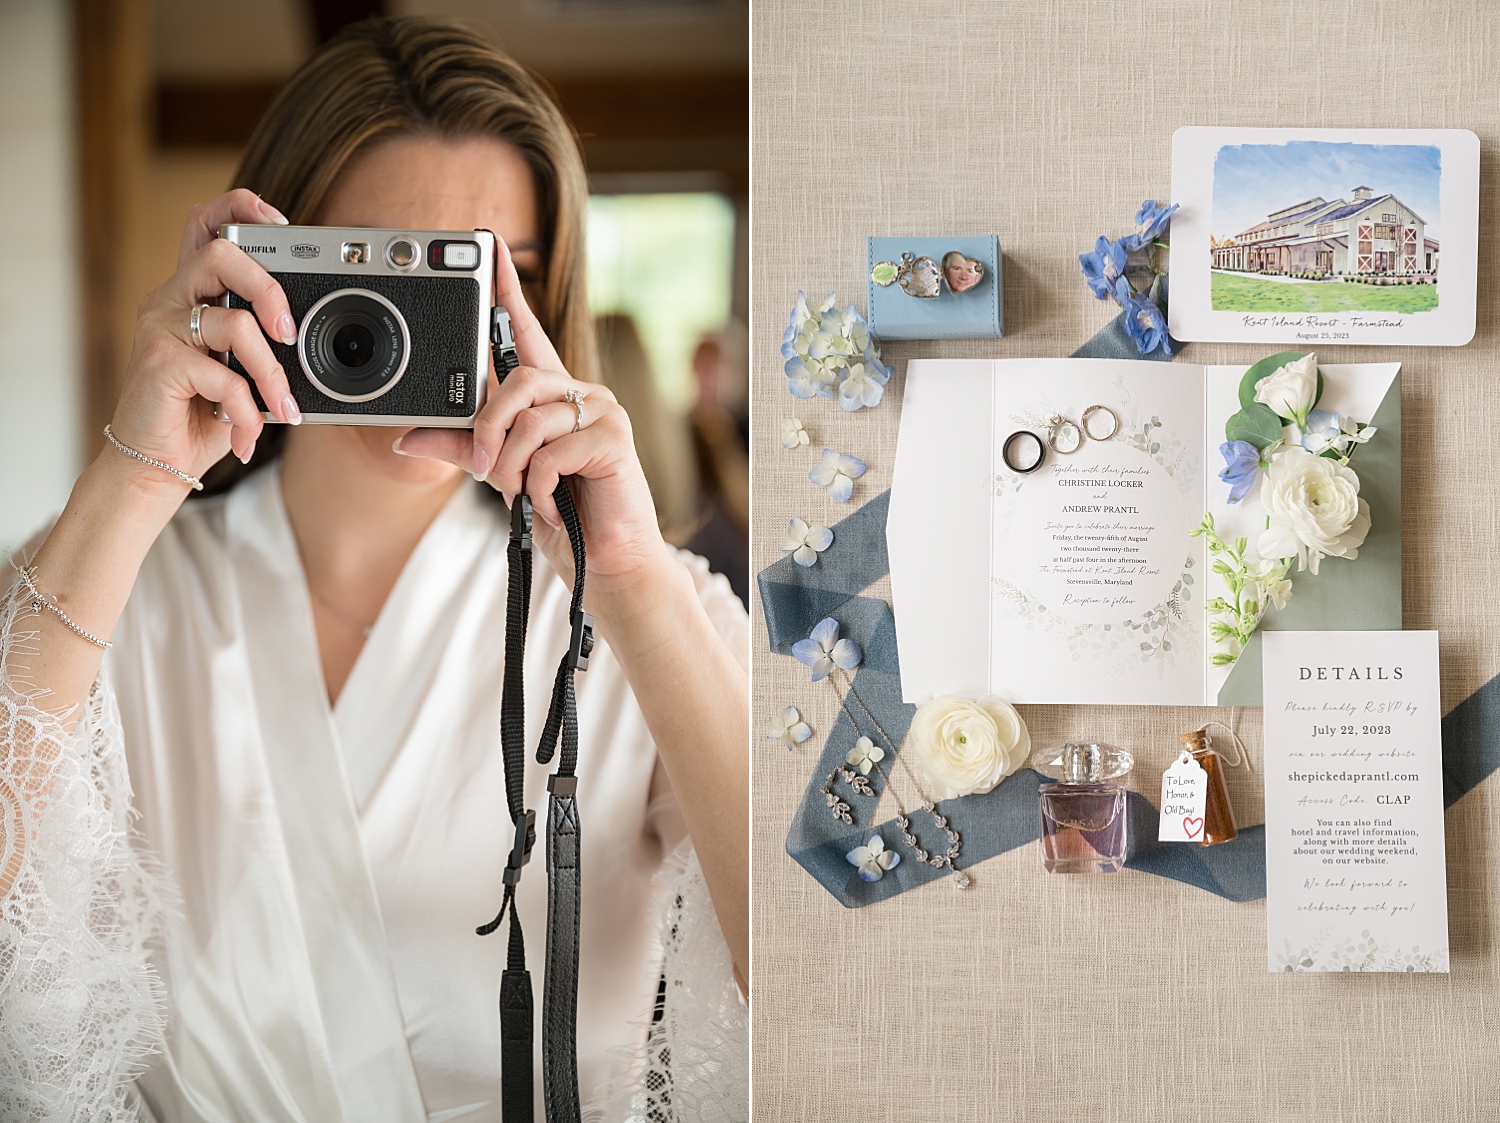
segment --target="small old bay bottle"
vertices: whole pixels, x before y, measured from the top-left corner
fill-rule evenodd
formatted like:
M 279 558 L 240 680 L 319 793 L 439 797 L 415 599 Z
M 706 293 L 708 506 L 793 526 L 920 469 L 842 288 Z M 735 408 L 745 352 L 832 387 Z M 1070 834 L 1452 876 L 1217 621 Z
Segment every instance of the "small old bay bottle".
M 1127 751 L 1093 743 L 1070 743 L 1036 752 L 1030 766 L 1051 779 L 1038 787 L 1041 828 L 1039 844 L 1043 867 L 1050 873 L 1117 873 L 1129 855 L 1129 818 L 1127 796 L 1122 779 L 1133 767 L 1133 758 Z
M 1221 758 L 1209 747 L 1206 731 L 1199 730 L 1179 735 L 1185 749 L 1205 771 L 1207 782 L 1204 812 L 1204 827 L 1201 845 L 1208 846 L 1234 839 L 1238 832 L 1225 778 L 1225 768 Z

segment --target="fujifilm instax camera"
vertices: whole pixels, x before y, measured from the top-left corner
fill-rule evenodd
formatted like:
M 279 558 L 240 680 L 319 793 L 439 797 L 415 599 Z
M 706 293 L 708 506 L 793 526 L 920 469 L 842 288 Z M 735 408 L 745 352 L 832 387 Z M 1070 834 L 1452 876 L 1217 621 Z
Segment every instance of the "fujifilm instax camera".
M 470 427 L 485 401 L 488 369 L 487 343 L 512 347 L 508 315 L 493 307 L 494 237 L 489 231 L 426 231 L 230 224 L 218 232 L 261 264 L 283 288 L 299 333 L 294 346 L 266 339 L 283 369 L 305 421 L 329 424 Z M 218 303 L 231 308 L 251 307 L 240 295 L 228 293 Z M 219 357 L 243 377 L 247 372 L 231 353 Z M 250 386 L 264 417 L 271 419 L 253 382 Z

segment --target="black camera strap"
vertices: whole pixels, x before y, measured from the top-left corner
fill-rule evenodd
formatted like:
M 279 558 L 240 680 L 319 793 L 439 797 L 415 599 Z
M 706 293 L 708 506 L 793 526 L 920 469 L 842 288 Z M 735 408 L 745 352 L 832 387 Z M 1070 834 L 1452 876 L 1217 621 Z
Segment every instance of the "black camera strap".
M 586 669 L 594 643 L 593 618 L 582 610 L 586 564 L 581 522 L 566 480 L 560 480 L 553 494 L 572 548 L 575 572 L 569 615 L 572 630 L 569 647 L 559 665 L 536 759 L 547 765 L 562 744 L 556 773 L 549 777 L 547 832 L 548 917 L 542 1016 L 543 1082 L 547 1123 L 579 1123 L 581 1114 L 576 1055 L 576 1012 L 581 892 L 579 819 L 576 799 L 578 740 L 574 673 Z M 508 595 L 500 725 L 508 808 L 516 834 L 503 877 L 504 897 L 495 919 L 476 930 L 482 936 L 495 932 L 510 909 L 510 931 L 507 961 L 500 987 L 502 1123 L 533 1123 L 533 1077 L 534 1003 L 521 926 L 515 903 L 516 887 L 534 846 L 536 813 L 524 807 L 525 730 L 523 669 L 532 580 L 532 508 L 530 498 L 519 493 L 513 500 L 508 555 Z M 517 363 L 506 314 L 497 307 L 492 336 L 496 373 L 501 382 Z

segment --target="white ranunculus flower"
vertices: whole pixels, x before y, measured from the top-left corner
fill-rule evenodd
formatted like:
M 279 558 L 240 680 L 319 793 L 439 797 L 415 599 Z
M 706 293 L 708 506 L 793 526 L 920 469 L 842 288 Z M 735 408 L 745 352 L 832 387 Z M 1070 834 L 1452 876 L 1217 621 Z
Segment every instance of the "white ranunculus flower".
M 1360 481 L 1353 470 L 1329 458 L 1314 455 L 1295 445 L 1276 453 L 1264 474 L 1261 497 L 1272 525 L 1258 538 L 1257 549 L 1262 558 L 1299 557 L 1299 568 L 1317 574 L 1321 557 L 1327 555 L 1354 559 L 1371 526 L 1368 503 L 1359 497 Z
M 925 775 L 934 798 L 940 800 L 990 791 L 1025 762 L 1030 752 L 1030 733 L 1014 707 L 997 697 L 988 696 L 976 702 L 954 696 L 942 696 L 920 705 L 912 721 L 906 747 L 909 761 Z
M 1317 369 L 1316 354 L 1310 353 L 1300 359 L 1282 366 L 1257 382 L 1255 389 L 1255 401 L 1266 405 L 1281 418 L 1291 420 L 1300 428 L 1306 427 L 1309 412 L 1317 400 Z

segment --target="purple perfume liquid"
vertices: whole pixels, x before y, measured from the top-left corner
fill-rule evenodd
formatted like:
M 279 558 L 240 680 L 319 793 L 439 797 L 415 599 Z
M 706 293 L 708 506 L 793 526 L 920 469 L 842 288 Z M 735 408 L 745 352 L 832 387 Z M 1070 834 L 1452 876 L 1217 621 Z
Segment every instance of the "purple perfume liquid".
M 1098 873 L 1117 872 L 1123 866 L 1128 850 L 1128 816 L 1125 790 L 1116 784 L 1107 782 L 1045 782 L 1038 787 L 1041 822 L 1040 848 L 1044 868 L 1053 873 Z

